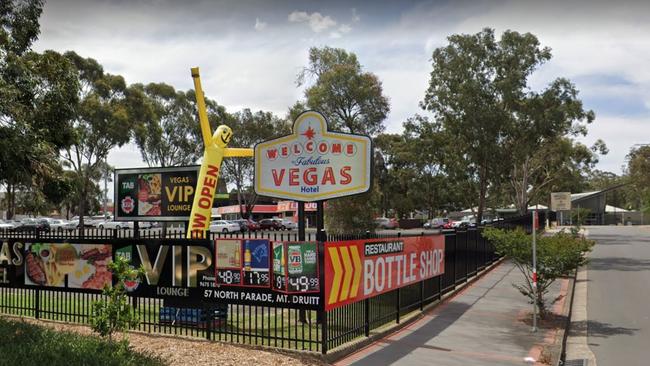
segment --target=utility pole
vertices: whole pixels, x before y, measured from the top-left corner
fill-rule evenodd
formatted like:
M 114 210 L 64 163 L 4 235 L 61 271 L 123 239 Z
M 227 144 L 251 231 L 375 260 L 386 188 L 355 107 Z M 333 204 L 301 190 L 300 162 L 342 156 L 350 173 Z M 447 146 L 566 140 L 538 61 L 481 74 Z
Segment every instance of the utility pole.
M 536 247 L 536 234 L 538 219 L 538 215 L 537 208 L 535 208 L 532 215 L 532 270 L 533 292 L 534 299 L 533 304 L 533 326 L 532 331 L 535 332 L 537 331 L 537 315 L 538 310 L 537 305 L 538 292 L 537 285 L 537 273 L 536 266 L 537 268 Z

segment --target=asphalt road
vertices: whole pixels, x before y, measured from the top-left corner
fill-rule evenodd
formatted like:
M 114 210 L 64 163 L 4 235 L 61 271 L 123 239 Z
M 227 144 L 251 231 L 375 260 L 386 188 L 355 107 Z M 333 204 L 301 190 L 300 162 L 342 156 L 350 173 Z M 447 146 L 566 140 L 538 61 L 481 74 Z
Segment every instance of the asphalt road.
M 629 366 L 650 364 L 650 227 L 611 227 L 589 227 L 589 237 L 596 240 L 597 244 L 590 256 L 588 267 L 587 315 L 588 319 L 588 343 L 599 365 L 622 365 Z

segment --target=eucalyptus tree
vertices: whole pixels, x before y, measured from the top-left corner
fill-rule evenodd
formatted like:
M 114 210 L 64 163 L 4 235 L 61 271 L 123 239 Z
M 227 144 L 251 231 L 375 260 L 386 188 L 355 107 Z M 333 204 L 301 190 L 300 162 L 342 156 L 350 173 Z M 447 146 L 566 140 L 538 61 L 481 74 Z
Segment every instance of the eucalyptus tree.
M 123 76 L 106 73 L 103 68 L 96 60 L 89 58 L 84 58 L 71 51 L 64 54 L 75 66 L 80 85 L 78 98 L 79 102 L 74 106 L 74 117 L 69 125 L 73 131 L 74 140 L 72 145 L 61 151 L 61 156 L 65 164 L 75 172 L 77 177 L 75 190 L 78 194 L 78 213 L 80 217 L 80 226 L 83 227 L 83 216 L 86 212 L 86 202 L 95 180 L 101 175 L 101 168 L 111 150 L 125 144 L 130 141 L 136 122 L 143 118 L 141 104 L 146 101 L 142 94 L 136 89 L 128 88 Z
M 42 177 L 52 174 L 56 170 L 58 149 L 68 146 L 73 139 L 68 123 L 72 117 L 77 99 L 78 82 L 72 65 L 65 57 L 53 51 L 37 53 L 30 49 L 41 31 L 38 20 L 42 12 L 43 1 L 37 0 L 13 1 L 15 0 L 0 1 L 0 182 L 6 186 L 7 194 L 8 217 L 12 216 L 16 207 L 15 196 L 17 190 L 38 190 L 42 188 Z
M 497 40 L 492 29 L 487 28 L 476 34 L 458 34 L 448 37 L 448 44 L 433 51 L 429 86 L 421 103 L 422 108 L 432 112 L 453 142 L 454 154 L 467 160 L 467 169 L 474 174 L 478 192 L 478 219 L 480 220 L 486 205 L 486 198 L 490 188 L 509 182 L 514 202 L 523 214 L 526 210 L 532 194 L 555 181 L 560 172 L 554 171 L 543 154 L 552 151 L 564 153 L 560 170 L 565 168 L 573 158 L 570 151 L 556 148 L 565 145 L 566 139 L 586 133 L 586 125 L 595 120 L 594 112 L 584 109 L 574 85 L 564 78 L 555 79 L 549 86 L 540 92 L 532 91 L 527 81 L 534 71 L 551 58 L 551 50 L 542 46 L 533 34 L 507 31 Z M 601 153 L 607 150 L 600 141 L 596 148 Z
M 381 82 L 376 75 L 363 69 L 355 54 L 339 48 L 325 47 L 320 48 L 312 47 L 309 52 L 309 64 L 297 75 L 298 86 L 305 86 L 305 104 L 308 108 L 321 112 L 327 119 L 332 130 L 375 136 L 384 130 L 383 123 L 390 109 L 388 98 L 384 95 Z M 373 218 L 380 201 L 376 185 L 370 193 L 353 197 L 330 200 L 327 207 L 326 224 L 331 232 L 363 232 L 374 229 Z M 300 102 L 290 110 L 294 111 L 300 106 Z

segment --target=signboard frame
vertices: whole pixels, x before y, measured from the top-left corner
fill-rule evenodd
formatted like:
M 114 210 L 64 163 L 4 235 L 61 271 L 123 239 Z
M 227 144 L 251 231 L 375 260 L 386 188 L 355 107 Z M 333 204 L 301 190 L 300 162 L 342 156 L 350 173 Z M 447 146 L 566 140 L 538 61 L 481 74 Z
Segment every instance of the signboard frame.
M 374 145 L 372 140 L 369 136 L 360 134 L 355 134 L 329 130 L 327 119 L 319 112 L 312 110 L 307 110 L 299 115 L 294 121 L 291 134 L 258 143 L 254 146 L 255 156 L 255 160 L 254 189 L 257 194 L 265 196 L 302 202 L 316 202 L 362 194 L 366 193 L 372 189 L 372 184 L 374 177 L 374 173 L 372 168 L 374 159 Z M 325 193 L 314 195 L 307 193 L 293 193 L 289 192 L 281 186 L 273 189 L 262 186 L 261 182 L 262 172 L 262 166 L 261 149 L 268 146 L 278 145 L 298 139 L 300 135 L 299 128 L 303 121 L 311 117 L 318 119 L 319 131 L 324 136 L 328 138 L 337 138 L 342 140 L 363 141 L 367 149 L 363 152 L 366 172 L 363 175 L 365 180 L 363 185 L 359 187 L 352 187 L 330 193 Z M 320 187 L 321 185 L 315 183 L 314 187 Z
M 550 209 L 553 211 L 569 211 L 572 209 L 571 194 L 570 192 L 552 192 L 550 202 Z M 560 203 L 568 203 L 568 206 L 565 204 Z
M 160 222 L 173 222 L 188 221 L 190 218 L 190 213 L 189 209 L 186 216 L 162 216 L 162 212 L 160 216 L 143 216 L 139 215 L 135 216 L 125 216 L 120 214 L 119 179 L 120 175 L 146 174 L 159 173 L 188 172 L 195 171 L 197 181 L 199 175 L 200 165 L 191 165 L 189 166 L 161 167 L 125 168 L 117 169 L 114 170 L 114 221 L 137 221 Z M 194 191 L 196 188 L 196 182 L 193 184 L 187 184 L 192 187 Z M 191 211 L 192 200 L 188 200 L 188 204 Z M 190 197 L 194 198 L 195 190 Z

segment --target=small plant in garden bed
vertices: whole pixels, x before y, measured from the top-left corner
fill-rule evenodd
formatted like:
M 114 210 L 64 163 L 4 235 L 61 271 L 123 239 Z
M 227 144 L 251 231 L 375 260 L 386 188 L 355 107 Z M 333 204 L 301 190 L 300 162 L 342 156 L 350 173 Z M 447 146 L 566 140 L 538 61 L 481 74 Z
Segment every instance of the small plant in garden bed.
M 550 236 L 537 236 L 537 298 L 533 290 L 532 273 L 532 237 L 519 228 L 512 230 L 505 230 L 493 228 L 486 228 L 483 235 L 494 245 L 497 252 L 509 258 L 525 277 L 523 284 L 513 284 L 522 294 L 529 298 L 531 303 L 536 302 L 542 318 L 546 315 L 546 302 L 545 297 L 551 284 L 559 278 L 570 275 L 580 266 L 587 262 L 586 253 L 590 251 L 595 242 L 578 236 L 563 232 Z
M 141 279 L 144 275 L 144 270 L 142 267 L 135 269 L 131 266 L 129 261 L 119 256 L 117 256 L 113 262 L 108 265 L 109 270 L 111 271 L 116 281 L 115 285 L 111 286 L 105 286 L 103 290 L 104 299 L 94 302 L 90 319 L 91 326 L 94 331 L 111 341 L 113 333 L 118 332 L 123 332 L 137 326 L 139 321 L 138 317 L 128 300 L 125 283 L 126 281 L 131 282 Z

